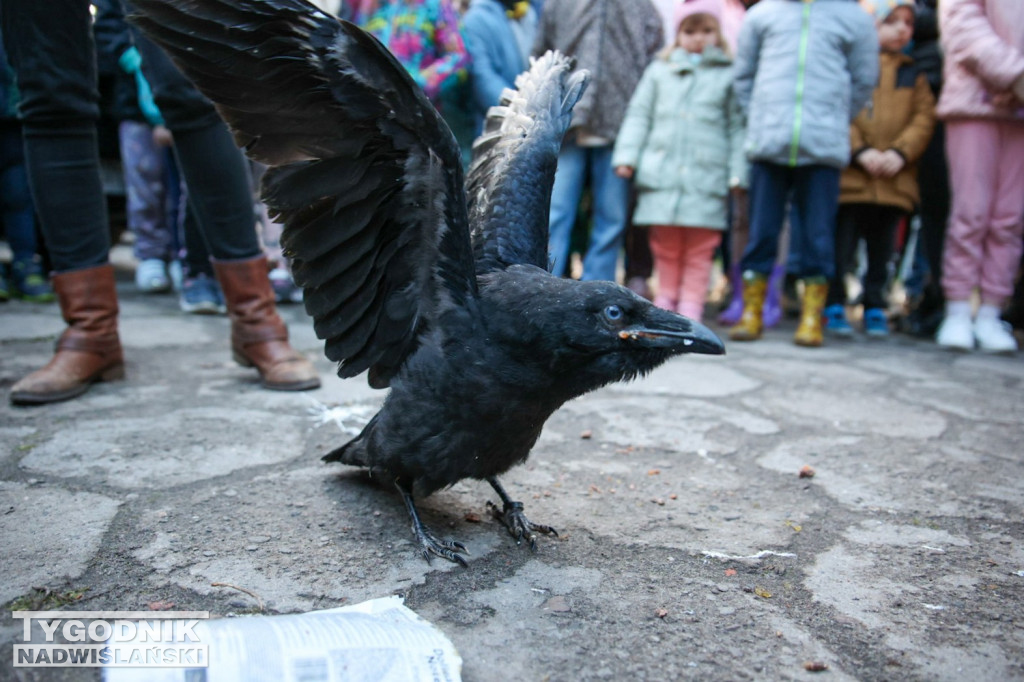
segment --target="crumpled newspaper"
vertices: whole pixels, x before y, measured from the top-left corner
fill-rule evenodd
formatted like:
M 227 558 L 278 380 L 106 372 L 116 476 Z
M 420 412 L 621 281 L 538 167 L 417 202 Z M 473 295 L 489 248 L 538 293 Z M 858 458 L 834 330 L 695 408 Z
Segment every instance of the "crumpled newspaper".
M 176 668 L 105 668 L 104 679 L 108 682 L 291 682 L 391 681 L 396 682 L 439 680 L 457 682 L 461 679 L 462 660 L 452 644 L 440 630 L 405 606 L 401 597 L 391 596 L 344 607 L 301 614 L 217 619 L 199 623 L 194 629 L 201 643 L 208 646 L 208 667 Z M 112 646 L 130 648 L 134 644 L 119 642 Z

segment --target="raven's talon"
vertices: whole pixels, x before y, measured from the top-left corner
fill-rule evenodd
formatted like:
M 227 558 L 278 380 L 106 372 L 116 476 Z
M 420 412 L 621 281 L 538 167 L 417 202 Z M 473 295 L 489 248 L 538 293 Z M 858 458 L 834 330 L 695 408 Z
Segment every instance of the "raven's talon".
M 470 553 L 466 547 L 461 542 L 450 540 L 440 540 L 424 529 L 420 533 L 414 527 L 414 533 L 421 547 L 422 554 L 428 563 L 432 563 L 432 555 L 440 557 L 459 564 L 464 567 L 468 567 L 467 561 L 460 555 Z
M 515 540 L 517 545 L 521 545 L 524 538 L 527 540 L 532 551 L 536 551 L 536 541 L 537 537 L 535 531 L 547 535 L 559 536 L 554 528 L 546 525 L 533 523 L 525 516 L 523 504 L 517 501 L 507 502 L 502 509 L 488 500 L 487 507 L 493 517 L 502 523 Z

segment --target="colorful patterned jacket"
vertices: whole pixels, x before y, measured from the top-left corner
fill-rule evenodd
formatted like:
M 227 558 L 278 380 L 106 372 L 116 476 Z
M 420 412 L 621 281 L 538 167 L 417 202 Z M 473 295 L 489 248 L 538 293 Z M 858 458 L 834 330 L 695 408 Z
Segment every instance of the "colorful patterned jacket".
M 458 17 L 450 0 L 360 0 L 354 4 L 353 21 L 378 38 L 405 67 L 435 105 L 439 103 L 442 94 L 466 79 L 469 57 L 458 27 Z

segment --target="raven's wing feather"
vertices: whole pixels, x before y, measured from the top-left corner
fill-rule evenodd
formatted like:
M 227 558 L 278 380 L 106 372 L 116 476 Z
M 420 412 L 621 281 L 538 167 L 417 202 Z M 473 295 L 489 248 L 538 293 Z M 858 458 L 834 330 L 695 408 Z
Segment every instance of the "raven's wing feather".
M 293 261 L 294 281 L 304 288 L 304 299 L 328 358 L 340 362 L 338 375 L 349 378 L 369 369 L 370 385 L 384 387 L 419 341 L 417 336 L 445 311 L 463 306 L 477 294 L 459 151 L 452 133 L 403 68 L 378 41 L 352 24 L 341 22 L 300 0 L 132 0 L 140 12 L 133 19 L 168 52 L 183 71 L 216 106 L 249 157 L 271 166 L 263 180 L 263 199 L 285 225 L 282 244 Z
M 557 52 L 549 52 L 531 62 L 531 68 L 516 79 L 516 90 L 505 89 L 499 105 L 489 109 L 483 133 L 473 145 L 473 159 L 467 178 L 467 193 L 474 248 L 479 273 L 519 263 L 531 264 L 544 269 L 548 269 L 548 227 L 551 192 L 560 145 L 571 120 L 572 108 L 583 93 L 589 76 L 586 71 L 572 72 L 572 60 Z

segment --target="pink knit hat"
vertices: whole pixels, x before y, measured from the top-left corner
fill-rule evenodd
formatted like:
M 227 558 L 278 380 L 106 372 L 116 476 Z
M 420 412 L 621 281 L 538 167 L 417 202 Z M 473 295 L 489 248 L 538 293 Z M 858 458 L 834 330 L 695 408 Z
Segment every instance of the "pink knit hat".
M 675 12 L 675 26 L 678 28 L 682 21 L 688 17 L 697 14 L 707 14 L 713 16 L 721 25 L 722 17 L 722 0 L 683 0 L 677 4 Z

